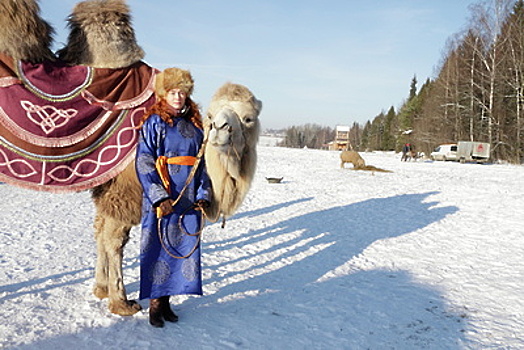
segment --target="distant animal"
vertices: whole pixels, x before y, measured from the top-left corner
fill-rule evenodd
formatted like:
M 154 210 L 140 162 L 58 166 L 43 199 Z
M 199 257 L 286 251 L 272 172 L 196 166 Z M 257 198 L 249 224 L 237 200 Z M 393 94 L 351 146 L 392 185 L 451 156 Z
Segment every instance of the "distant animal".
M 360 169 L 365 167 L 365 162 L 358 152 L 350 150 L 345 150 L 340 153 L 341 165 L 339 167 L 344 168 L 346 163 L 350 163 L 353 164 L 353 168 L 356 169 Z
M 401 161 L 403 161 L 416 160 L 418 157 L 418 152 L 415 151 L 415 146 L 410 143 L 406 143 L 402 148 L 402 152 Z
M 416 161 L 419 157 L 418 152 L 414 151 L 415 150 L 411 150 L 407 152 L 403 155 L 404 159 L 404 161 L 412 161 L 410 160 Z
M 205 153 L 205 160 L 209 175 L 212 182 L 215 201 L 212 202 L 207 214 L 211 220 L 216 220 L 221 216 L 225 219 L 233 214 L 241 204 L 249 189 L 255 173 L 257 159 L 256 146 L 259 138 L 260 124 L 258 117 L 262 107 L 262 102 L 258 100 L 248 88 L 239 84 L 226 83 L 216 91 L 211 101 L 204 119 L 204 125 L 207 141 Z
M 209 216 L 231 216 L 241 203 L 249 189 L 256 165 L 256 146 L 259 129 L 258 117 L 262 105 L 246 87 L 227 83 L 214 96 L 205 120 L 208 143 L 206 147 L 206 165 L 213 184 L 215 195 L 212 201 Z M 99 298 L 109 298 L 108 308 L 113 313 L 121 315 L 132 315 L 142 308 L 136 301 L 127 299 L 122 270 L 123 250 L 128 240 L 131 228 L 140 223 L 142 191 L 132 162 L 119 175 L 92 189 L 92 196 L 96 209 L 94 226 L 97 245 L 97 259 L 93 292 Z M 82 65 L 99 68 L 122 69 L 138 64 L 145 54 L 137 43 L 131 21 L 130 11 L 124 0 L 87 0 L 77 4 L 68 20 L 70 31 L 65 47 L 57 52 L 59 58 L 72 65 Z M 40 17 L 37 0 L 1 0 L 0 5 L 0 56 L 6 55 L 19 60 L 27 60 L 35 63 L 56 59 L 49 48 L 52 41 L 53 28 Z

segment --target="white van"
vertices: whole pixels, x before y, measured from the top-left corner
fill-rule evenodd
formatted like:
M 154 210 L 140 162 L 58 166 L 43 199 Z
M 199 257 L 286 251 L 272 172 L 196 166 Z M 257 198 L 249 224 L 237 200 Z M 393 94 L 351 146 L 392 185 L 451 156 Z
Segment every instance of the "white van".
M 439 146 L 430 154 L 430 158 L 433 160 L 440 160 L 444 161 L 451 160 L 457 160 L 457 144 L 444 144 Z

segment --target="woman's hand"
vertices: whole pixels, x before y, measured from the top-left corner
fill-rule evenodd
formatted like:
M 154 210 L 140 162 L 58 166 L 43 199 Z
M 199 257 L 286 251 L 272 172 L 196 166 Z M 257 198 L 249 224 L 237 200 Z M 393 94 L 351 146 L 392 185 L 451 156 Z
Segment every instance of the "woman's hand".
M 196 210 L 202 210 L 208 208 L 210 205 L 209 201 L 200 199 L 196 202 L 195 203 Z
M 172 213 L 174 211 L 173 206 L 174 202 L 176 202 L 172 199 L 170 198 L 163 201 L 158 205 L 157 210 L 157 216 L 161 217 Z

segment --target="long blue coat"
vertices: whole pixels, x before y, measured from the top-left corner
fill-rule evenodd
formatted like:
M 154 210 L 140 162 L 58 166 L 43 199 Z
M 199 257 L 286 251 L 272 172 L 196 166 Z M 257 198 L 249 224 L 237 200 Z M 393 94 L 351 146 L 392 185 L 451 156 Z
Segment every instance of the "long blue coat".
M 193 180 L 178 203 L 174 207 L 174 212 L 157 220 L 155 208 L 159 203 L 168 198 L 176 199 L 184 186 L 192 167 L 185 165 L 168 165 L 171 194 L 166 192 L 155 166 L 156 159 L 160 156 L 174 157 L 179 156 L 196 156 L 202 144 L 203 132 L 191 123 L 182 118 L 174 118 L 173 127 L 166 123 L 157 115 L 152 115 L 145 122 L 141 130 L 136 159 L 136 171 L 143 188 L 141 252 L 140 257 L 140 299 L 153 298 L 170 295 L 185 294 L 202 294 L 201 260 L 200 242 L 194 237 L 182 232 L 180 225 L 190 235 L 200 230 L 201 218 L 200 212 L 189 209 L 198 200 L 210 200 L 211 184 L 202 160 Z M 172 257 L 172 255 L 180 257 L 189 254 L 196 244 L 196 249 L 189 257 L 180 259 Z M 158 227 L 163 238 L 164 246 L 160 242 Z M 182 214 L 184 218 L 179 226 L 179 218 Z

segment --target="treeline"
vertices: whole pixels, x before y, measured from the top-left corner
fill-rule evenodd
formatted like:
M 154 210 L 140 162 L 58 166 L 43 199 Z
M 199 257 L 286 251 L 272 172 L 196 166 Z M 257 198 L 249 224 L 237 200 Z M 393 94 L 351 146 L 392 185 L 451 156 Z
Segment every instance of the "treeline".
M 409 94 L 397 112 L 394 107 L 382 112 L 364 125 L 353 124 L 350 134 L 351 146 L 357 150 L 392 150 L 399 151 L 404 143 L 409 142 L 415 145 L 417 150 L 428 153 L 439 144 L 464 140 L 490 142 L 492 158 L 521 164 L 524 154 L 523 136 L 524 131 L 524 0 L 488 0 L 471 6 L 471 15 L 467 30 L 450 38 L 434 79 L 427 79 L 418 90 L 416 76 L 411 82 Z M 294 127 L 286 130 L 286 146 L 297 147 L 295 143 L 300 137 L 287 138 L 290 133 L 296 133 L 301 127 Z
M 307 124 L 302 126 L 294 126 L 290 127 L 285 130 L 285 137 L 282 142 L 280 142 L 278 146 L 294 148 L 308 148 L 321 149 L 326 147 L 327 143 L 333 141 L 335 134 L 335 129 L 329 127 L 325 127 L 315 124 Z

